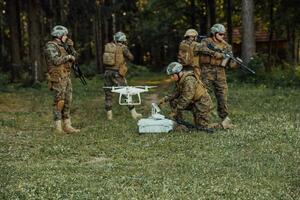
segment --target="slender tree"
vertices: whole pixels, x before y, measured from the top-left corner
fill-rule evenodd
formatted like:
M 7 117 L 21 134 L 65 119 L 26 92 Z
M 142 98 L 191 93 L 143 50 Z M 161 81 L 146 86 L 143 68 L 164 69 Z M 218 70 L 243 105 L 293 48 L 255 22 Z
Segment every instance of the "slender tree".
M 242 36 L 242 57 L 246 63 L 248 63 L 253 55 L 254 55 L 256 46 L 255 45 L 254 25 L 254 19 L 253 15 L 254 11 L 254 4 L 253 0 L 242 0 L 242 25 L 243 29 Z
M 206 4 L 207 14 L 208 12 L 207 16 L 209 17 L 207 17 L 208 23 L 207 21 L 208 29 L 216 23 L 216 4 L 215 0 L 206 0 Z
M 232 43 L 232 27 L 233 29 L 232 24 L 232 0 L 225 0 L 226 15 L 227 27 L 227 35 L 228 41 L 231 45 Z
M 269 8 L 270 9 L 269 12 L 269 20 L 270 18 L 269 25 L 269 35 L 268 40 L 269 38 L 268 45 L 268 62 L 266 66 L 266 72 L 270 72 L 272 68 L 273 63 L 272 60 L 272 49 L 273 39 L 274 19 L 273 13 L 274 7 L 274 2 L 275 1 L 271 0 L 268 2 L 270 3 Z
M 102 60 L 103 48 L 102 31 L 102 23 L 101 10 L 102 2 L 99 0 L 96 1 L 96 5 L 95 22 L 95 29 L 94 27 L 95 33 L 95 37 L 96 59 L 96 63 L 98 72 L 102 73 L 104 72 L 104 68 Z
M 20 45 L 21 35 L 19 25 L 20 20 L 19 15 L 19 8 L 16 0 L 10 0 L 7 2 L 8 12 L 9 16 L 8 17 L 10 33 L 10 37 L 11 55 L 11 82 L 16 82 L 18 78 L 19 80 L 20 75 L 21 65 L 21 56 L 20 49 L 21 49 Z
M 44 71 L 43 68 L 41 60 L 41 43 L 40 26 L 40 22 L 39 18 L 40 14 L 40 4 L 39 0 L 28 0 L 28 12 L 29 24 L 28 28 L 29 36 L 29 52 L 30 60 L 31 76 L 33 83 L 37 83 L 40 80 L 42 80 Z

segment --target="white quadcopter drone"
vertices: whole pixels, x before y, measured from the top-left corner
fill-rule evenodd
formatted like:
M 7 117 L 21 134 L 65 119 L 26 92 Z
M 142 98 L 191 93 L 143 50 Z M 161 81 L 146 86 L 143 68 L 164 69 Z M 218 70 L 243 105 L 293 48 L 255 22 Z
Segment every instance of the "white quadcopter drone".
M 140 105 L 141 103 L 141 98 L 140 93 L 147 92 L 148 92 L 150 88 L 154 88 L 158 86 L 113 86 L 109 87 L 104 87 L 102 88 L 111 89 L 111 92 L 118 93 L 119 93 L 119 104 L 122 105 Z M 134 96 L 137 96 L 137 98 L 135 101 Z

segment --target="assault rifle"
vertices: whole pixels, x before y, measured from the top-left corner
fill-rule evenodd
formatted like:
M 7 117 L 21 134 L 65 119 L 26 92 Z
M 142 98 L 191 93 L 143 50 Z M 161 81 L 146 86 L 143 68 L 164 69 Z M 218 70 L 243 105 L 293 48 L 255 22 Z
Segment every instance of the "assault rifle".
M 214 51 L 225 54 L 225 58 L 226 57 L 231 59 L 245 69 L 253 74 L 255 74 L 255 71 L 254 71 L 248 67 L 243 63 L 243 60 L 237 57 L 236 58 L 230 53 L 224 51 L 218 48 L 217 48 L 212 44 L 208 44 L 208 48 Z
M 203 127 L 201 126 L 197 126 L 193 124 L 179 119 L 175 119 L 175 121 L 177 124 L 186 126 L 189 130 L 195 130 L 202 131 L 212 134 L 214 131 L 214 129 L 210 128 Z
M 78 63 L 76 62 L 75 61 L 72 65 L 72 68 L 74 72 L 76 78 L 77 77 L 78 77 L 83 85 L 87 85 L 87 83 L 85 79 L 84 75 L 79 67 Z
M 87 85 L 87 83 L 85 79 L 85 77 L 80 68 L 77 62 L 76 61 L 72 63 L 72 69 L 74 73 L 76 78 L 79 78 L 81 82 L 83 85 Z M 73 47 L 73 46 L 66 44 L 64 44 L 64 48 L 66 49 L 67 53 L 72 55 L 75 56 L 76 56 L 76 52 L 74 48 Z

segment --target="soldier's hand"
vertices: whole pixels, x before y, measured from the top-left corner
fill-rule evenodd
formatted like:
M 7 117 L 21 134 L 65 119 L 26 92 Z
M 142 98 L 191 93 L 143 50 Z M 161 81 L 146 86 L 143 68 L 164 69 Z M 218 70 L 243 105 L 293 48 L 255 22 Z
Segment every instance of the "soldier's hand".
M 73 62 L 75 62 L 75 57 L 72 55 L 67 55 L 67 60 Z
M 158 106 L 160 106 L 166 103 L 167 101 L 167 97 L 163 97 L 163 98 L 159 100 Z
M 175 112 L 171 112 L 169 115 L 170 118 L 174 120 L 176 119 L 177 115 Z
M 225 54 L 217 52 L 215 52 L 214 55 L 214 57 L 218 58 L 216 59 L 221 59 L 225 58 Z

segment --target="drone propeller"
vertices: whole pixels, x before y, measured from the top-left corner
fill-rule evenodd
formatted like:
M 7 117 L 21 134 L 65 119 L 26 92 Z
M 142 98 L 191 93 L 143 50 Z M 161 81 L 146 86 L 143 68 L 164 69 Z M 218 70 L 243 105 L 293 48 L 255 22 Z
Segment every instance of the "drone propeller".
M 141 88 L 148 89 L 152 88 L 156 88 L 158 86 L 134 86 L 132 87 Z

